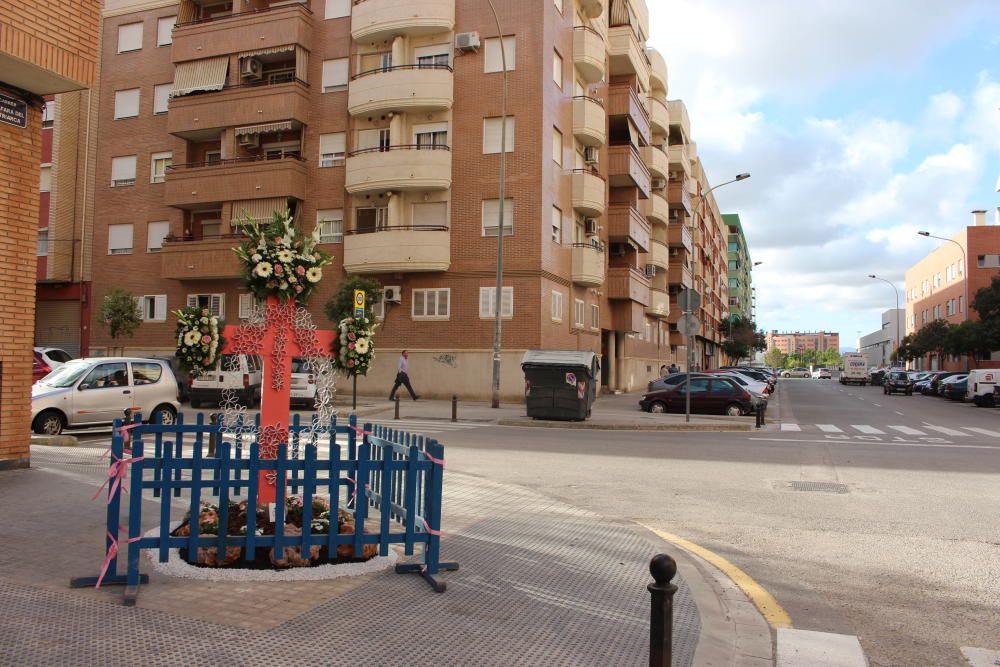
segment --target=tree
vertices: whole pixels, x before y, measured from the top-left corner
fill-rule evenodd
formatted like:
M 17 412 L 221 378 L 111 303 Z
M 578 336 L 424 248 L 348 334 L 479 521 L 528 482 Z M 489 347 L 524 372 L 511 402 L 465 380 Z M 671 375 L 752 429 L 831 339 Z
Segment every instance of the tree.
M 113 288 L 105 296 L 102 302 L 100 313 L 101 320 L 108 326 L 110 335 L 113 341 L 117 341 L 121 337 L 131 338 L 141 323 L 141 314 L 137 300 L 131 293 L 121 288 Z
M 916 343 L 916 334 L 907 334 L 901 341 L 897 349 L 893 353 L 893 360 L 896 361 L 902 360 L 908 362 L 923 356 L 923 351 L 919 349 Z
M 763 332 L 757 331 L 755 321 L 740 315 L 734 315 L 720 322 L 720 333 L 728 339 L 721 344 L 722 351 L 728 356 L 731 363 L 749 357 L 752 351 L 766 349 L 766 338 Z
M 967 320 L 957 325 L 950 325 L 948 331 L 945 350 L 951 355 L 968 355 L 975 359 L 988 358 L 991 350 L 995 349 L 996 342 L 993 338 L 993 321 Z
M 985 321 L 996 320 L 1000 321 L 1000 275 L 993 277 L 990 286 L 979 289 L 973 298 L 972 304 L 972 308 L 978 312 L 981 320 Z
M 949 325 L 947 321 L 939 318 L 925 325 L 917 332 L 914 342 L 915 347 L 920 350 L 922 354 L 935 353 L 940 354 L 944 352 L 948 345 Z
M 368 315 L 373 318 L 374 306 L 382 300 L 382 290 L 380 285 L 376 280 L 359 276 L 352 276 L 341 283 L 337 291 L 325 306 L 325 314 L 333 323 L 338 323 L 345 318 L 354 315 L 354 290 L 363 290 L 366 295 L 366 310 Z
M 783 368 L 788 360 L 788 356 L 775 347 L 766 353 L 765 358 L 765 362 L 769 367 L 776 368 Z

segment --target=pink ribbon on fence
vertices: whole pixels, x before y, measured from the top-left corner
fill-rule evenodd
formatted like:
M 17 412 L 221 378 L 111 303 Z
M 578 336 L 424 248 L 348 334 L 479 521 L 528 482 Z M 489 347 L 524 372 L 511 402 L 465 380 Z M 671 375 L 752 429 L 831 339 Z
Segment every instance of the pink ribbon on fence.
M 363 436 L 367 435 L 370 436 L 374 433 L 365 430 L 361 427 L 355 426 L 348 424 L 348 428 L 354 431 L 358 435 Z
M 434 463 L 439 464 L 444 468 L 446 467 L 446 463 L 445 459 L 441 458 L 440 459 L 435 457 L 429 453 L 425 451 L 424 454 L 427 459 Z
M 102 581 L 106 574 L 112 560 L 117 556 L 119 549 L 119 544 L 123 542 L 127 544 L 139 541 L 143 538 L 140 536 L 126 540 L 120 541 L 108 531 L 107 534 L 111 542 L 101 568 L 99 576 L 96 582 L 95 588 L 100 588 Z M 125 530 L 120 525 L 118 530 Z
M 109 483 L 112 483 L 108 495 L 108 504 L 113 499 L 119 487 L 123 490 L 127 492 L 124 483 L 128 469 L 128 464 L 143 460 L 146 457 L 126 458 L 120 458 L 112 453 L 111 455 L 114 460 L 108 470 L 108 476 L 92 497 L 94 501 Z
M 347 507 L 352 507 L 352 504 L 355 502 L 357 494 L 357 485 L 356 481 L 352 478 L 348 477 L 342 478 L 354 484 L 354 489 L 351 496 L 348 500 Z M 370 491 L 370 485 L 366 483 L 364 488 L 366 492 Z
M 436 530 L 431 529 L 425 518 L 421 517 L 421 520 L 423 524 L 425 532 L 431 535 L 439 537 L 443 535 L 442 531 Z
M 133 422 L 133 423 L 121 426 L 116 429 L 118 434 L 122 437 L 124 446 L 130 445 L 131 441 L 131 430 L 141 425 L 141 422 Z

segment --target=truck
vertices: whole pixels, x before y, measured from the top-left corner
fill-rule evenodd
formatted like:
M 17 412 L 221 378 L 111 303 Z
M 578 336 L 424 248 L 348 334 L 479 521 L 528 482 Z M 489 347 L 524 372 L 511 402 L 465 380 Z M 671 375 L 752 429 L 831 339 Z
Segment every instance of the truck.
M 973 402 L 978 407 L 992 407 L 996 404 L 995 399 L 995 390 L 998 385 L 997 380 L 1000 375 L 1000 369 L 976 369 L 969 371 L 969 375 L 967 383 L 967 391 L 965 400 Z
M 866 355 L 859 353 L 846 353 L 842 355 L 843 369 L 839 375 L 839 382 L 842 384 L 859 384 L 863 386 L 867 384 L 867 369 L 868 361 Z

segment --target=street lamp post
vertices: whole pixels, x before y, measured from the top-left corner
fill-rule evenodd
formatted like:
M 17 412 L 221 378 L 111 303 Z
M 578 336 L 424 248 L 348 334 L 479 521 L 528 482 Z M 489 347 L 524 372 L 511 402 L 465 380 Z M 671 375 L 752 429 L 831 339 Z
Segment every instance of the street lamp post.
M 896 304 L 894 315 L 896 322 L 896 340 L 897 362 L 898 360 L 898 350 L 901 343 L 899 315 L 899 295 L 897 287 L 889 280 L 879 277 L 873 274 L 869 274 L 868 277 L 874 279 L 879 280 L 888 284 L 893 288 Z
M 964 320 L 969 320 L 969 310 L 971 307 L 969 300 L 969 266 L 966 247 L 952 239 L 933 235 L 926 231 L 917 231 L 918 235 L 949 242 L 957 246 L 962 253 L 963 267 L 964 309 Z M 967 358 L 966 367 L 970 365 Z
M 492 0 L 487 0 L 494 17 L 496 24 L 500 48 L 502 71 L 501 120 L 501 135 L 499 173 L 499 189 L 496 272 L 495 311 L 493 350 L 492 387 L 491 407 L 495 409 L 500 408 L 500 384 L 502 328 L 503 251 L 506 166 L 506 116 L 508 92 L 508 72 L 503 33 L 499 19 Z

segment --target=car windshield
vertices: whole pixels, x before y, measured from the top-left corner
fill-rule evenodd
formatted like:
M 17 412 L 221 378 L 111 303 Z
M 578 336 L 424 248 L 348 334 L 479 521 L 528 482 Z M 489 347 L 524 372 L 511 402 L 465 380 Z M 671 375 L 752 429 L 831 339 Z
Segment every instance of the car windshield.
M 87 363 L 70 361 L 65 364 L 43 378 L 39 383 L 58 388 L 65 388 L 73 385 L 90 369 L 91 365 Z

